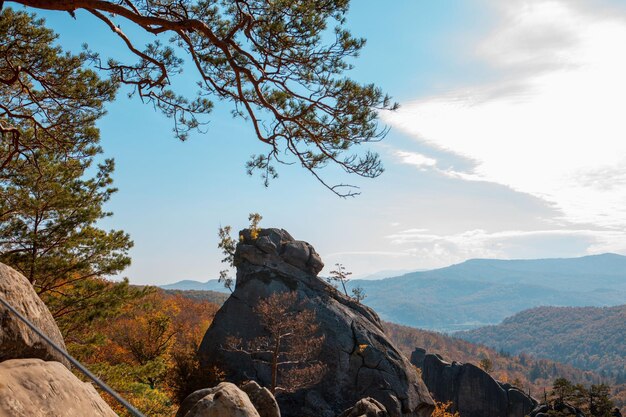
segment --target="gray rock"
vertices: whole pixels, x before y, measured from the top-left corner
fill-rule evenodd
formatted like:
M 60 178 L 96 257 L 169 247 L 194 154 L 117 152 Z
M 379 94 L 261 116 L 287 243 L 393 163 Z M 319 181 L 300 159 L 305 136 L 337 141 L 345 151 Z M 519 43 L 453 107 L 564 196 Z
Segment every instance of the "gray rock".
M 554 414 L 563 415 L 570 415 L 573 417 L 586 417 L 584 413 L 579 409 L 572 405 L 567 403 L 560 403 L 558 402 L 554 404 L 542 404 L 535 407 L 531 412 L 527 414 L 531 417 L 547 417 Z
M 24 276 L 15 270 L 3 264 L 0 264 L 0 295 L 19 312 L 29 320 L 61 348 L 65 349 L 65 345 L 60 331 L 48 309 L 35 292 L 32 286 Z M 54 360 L 62 363 L 69 368 L 69 362 L 2 305 L 0 305 L 0 362 L 10 359 L 31 358 L 37 358 L 45 360 Z
M 310 256 L 308 261 L 307 264 L 308 269 L 315 275 L 316 275 L 323 269 L 324 265 L 324 264 L 320 256 L 315 250 L 312 246 L 309 246 L 310 252 Z
M 423 363 L 426 355 L 426 350 L 422 348 L 416 347 L 412 353 L 410 358 L 410 362 L 415 366 L 420 369 L 423 367 Z
M 309 259 L 310 255 L 309 245 L 305 242 L 301 241 L 293 241 L 285 244 L 283 248 L 282 257 L 284 261 L 302 270 L 306 270 L 307 263 Z
M 530 397 L 522 391 L 514 387 L 512 387 L 507 390 L 508 400 L 508 416 L 510 417 L 525 416 L 529 414 L 529 412 L 533 410 L 537 403 L 532 397 Z
M 441 356 L 433 354 L 426 354 L 422 363 L 422 377 L 428 389 L 436 400 L 443 402 L 452 402 L 451 411 L 454 412 L 458 411 L 463 417 L 523 417 L 529 414 L 536 406 L 536 401 L 519 390 L 507 384 L 501 384 L 494 379 L 486 372 L 472 364 L 452 363 L 445 362 Z
M 256 243 L 256 246 L 264 252 L 268 254 L 276 254 L 277 252 L 277 245 L 271 240 L 269 236 L 261 236 Z
M 207 396 L 214 393 L 217 389 L 215 387 L 211 387 L 195 391 L 186 397 L 178 409 L 175 417 L 185 417 L 189 411 L 193 408 L 198 401 Z
M 209 389 L 197 391 L 191 394 L 183 403 L 176 416 L 179 417 L 260 417 L 246 393 L 233 384 L 227 382 L 223 382 L 215 387 Z
M 289 233 L 282 229 L 274 228 L 268 228 L 259 230 L 257 239 L 252 239 L 250 230 L 246 229 L 240 231 L 239 235 L 241 239 L 246 244 L 238 245 L 237 250 L 237 259 L 243 260 L 254 265 L 262 265 L 266 263 L 273 264 L 285 264 L 313 275 L 316 275 L 323 269 L 324 265 L 320 257 L 311 245 L 307 242 L 294 240 Z
M 368 397 L 360 400 L 355 404 L 355 406 L 343 412 L 339 417 L 388 417 L 388 414 L 384 406 L 373 398 Z
M 253 381 L 248 381 L 241 386 L 241 388 L 248 396 L 254 406 L 261 417 L 281 417 L 280 410 L 275 398 L 267 388 L 259 386 L 257 382 Z
M 81 381 L 65 367 L 61 363 L 52 361 L 46 362 L 39 359 L 13 359 L 0 362 L 0 417 L 75 417 L 79 416 L 100 417 L 116 417 L 117 415 L 98 394 L 93 385 Z
M 267 366 L 253 360 L 247 355 L 225 350 L 227 337 L 235 336 L 246 342 L 265 335 L 253 308 L 259 300 L 277 292 L 295 291 L 299 302 L 316 311 L 316 319 L 325 338 L 319 357 L 327 370 L 320 383 L 294 393 L 280 393 L 277 397 L 283 416 L 293 417 L 338 415 L 364 397 L 370 397 L 381 403 L 391 417 L 408 416 L 429 416 L 434 406 L 433 401 L 415 369 L 390 341 L 384 333 L 380 320 L 374 311 L 342 294 L 316 276 L 323 265 L 316 252 L 309 244 L 295 240 L 283 229 L 262 229 L 257 239 L 252 240 L 249 231 L 245 230 L 239 234 L 243 237 L 237 247 L 235 257 L 237 280 L 235 290 L 219 311 L 204 337 L 199 352 L 202 365 L 206 370 L 216 365 L 226 373 L 228 380 L 238 383 L 252 379 L 264 386 L 269 386 L 270 372 Z M 280 242 L 276 254 L 269 253 L 257 246 L 262 236 L 267 236 L 275 243 Z M 267 246 L 264 239 L 261 246 Z

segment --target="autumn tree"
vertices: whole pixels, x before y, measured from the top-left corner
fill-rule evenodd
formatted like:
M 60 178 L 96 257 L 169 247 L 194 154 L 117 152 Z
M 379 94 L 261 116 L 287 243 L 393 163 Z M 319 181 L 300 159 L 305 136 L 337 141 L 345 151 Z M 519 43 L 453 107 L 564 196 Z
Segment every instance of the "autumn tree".
M 224 256 L 221 262 L 227 265 L 228 268 L 220 271 L 218 281 L 224 285 L 224 287 L 228 289 L 232 292 L 234 291 L 235 282 L 231 275 L 231 271 L 234 266 L 234 259 L 236 247 L 238 240 L 237 240 L 231 236 L 232 227 L 228 225 L 218 228 L 218 247 L 222 252 Z M 249 227 L 251 239 L 255 240 L 257 238 L 260 231 L 259 224 L 263 217 L 258 213 L 250 213 L 248 219 L 250 223 Z
M 260 300 L 253 310 L 266 334 L 246 342 L 234 337 L 229 338 L 227 349 L 244 353 L 251 356 L 252 360 L 263 364 L 269 367 L 271 378 L 269 382 L 269 388 L 272 393 L 293 392 L 299 389 L 308 387 L 320 381 L 324 374 L 326 368 L 317 358 L 321 349 L 324 339 L 323 335 L 318 336 L 319 328 L 315 319 L 315 311 L 305 308 L 302 304 L 297 302 L 297 294 L 293 292 L 274 293 L 265 299 Z
M 452 406 L 452 402 L 446 402 L 446 403 L 435 401 L 435 408 L 430 417 L 460 417 L 460 414 L 457 412 L 451 412 L 450 409 Z
M 88 365 L 90 369 L 147 415 L 168 417 L 174 414 L 177 406 L 187 395 L 196 390 L 219 383 L 224 375 L 217 369 L 201 372 L 196 351 L 219 306 L 200 300 L 192 300 L 179 295 L 170 295 L 159 289 L 150 288 L 144 296 L 126 304 L 121 314 L 106 322 L 98 322 L 93 330 L 101 335 L 99 343 L 92 344 L 83 350 L 76 352 L 79 359 Z
M 16 3 L 35 10 L 54 10 L 70 14 L 81 21 L 90 17 L 111 30 L 111 36 L 130 53 L 131 58 L 122 62 L 103 58 L 94 50 L 87 53 L 94 67 L 109 74 L 111 78 L 130 87 L 131 93 L 172 119 L 175 136 L 184 140 L 192 129 L 201 128 L 213 106 L 212 99 L 230 102 L 233 115 L 248 121 L 259 140 L 267 145 L 267 152 L 251 157 L 247 164 L 248 173 L 259 170 L 265 183 L 276 176 L 275 163 L 298 163 L 334 192 L 343 196 L 356 194 L 344 185 L 329 185 L 320 177 L 319 170 L 329 164 L 335 164 L 347 172 L 369 178 L 377 177 L 383 170 L 377 155 L 358 146 L 383 138 L 387 130 L 378 127 L 377 112 L 381 109 L 392 109 L 397 106 L 376 86 L 352 81 L 347 75 L 352 66 L 350 62 L 364 46 L 366 40 L 352 36 L 344 26 L 350 0 L 319 1 L 315 0 L 236 0 L 225 2 L 218 0 L 65 0 L 13 0 L 0 3 Z M 5 114 L 0 134 L 13 140 L 15 149 L 46 142 L 46 131 L 57 123 L 43 116 L 49 108 L 48 102 L 33 102 L 31 110 L 12 105 Z M 6 67 L 0 82 L 9 88 L 20 89 L 25 84 L 29 93 L 35 93 L 39 87 L 52 97 L 64 97 L 64 91 L 55 91 L 57 79 L 35 78 L 28 66 L 12 65 Z M 183 57 L 192 64 L 199 91 L 191 96 L 178 93 L 172 89 L 172 81 L 185 65 Z M 35 141 L 24 144 L 19 127 L 20 123 L 36 130 Z M 144 35 L 149 35 L 150 41 L 143 44 Z
M 479 363 L 480 368 L 484 370 L 485 372 L 489 373 L 493 371 L 493 362 L 487 357 L 485 357 L 481 359 Z

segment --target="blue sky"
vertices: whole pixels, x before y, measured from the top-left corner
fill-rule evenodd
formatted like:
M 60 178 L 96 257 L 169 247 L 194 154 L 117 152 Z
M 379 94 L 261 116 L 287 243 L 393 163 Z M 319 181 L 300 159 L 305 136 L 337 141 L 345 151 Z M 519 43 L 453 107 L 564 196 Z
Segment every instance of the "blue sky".
M 384 141 L 372 147 L 382 155 L 387 171 L 377 180 L 359 180 L 328 169 L 329 180 L 359 184 L 362 194 L 355 199 L 339 199 L 296 166 L 279 167 L 280 177 L 266 189 L 258 178 L 245 175 L 244 164 L 250 155 L 263 149 L 247 123 L 231 117 L 228 106 L 217 102 L 205 134 L 194 134 L 183 144 L 173 138 L 169 120 L 121 92 L 99 125 L 106 154 L 116 159 L 115 183 L 120 190 L 107 207 L 116 214 L 102 226 L 127 230 L 135 241 L 132 266 L 124 273 L 135 283 L 165 283 L 185 279 L 205 280 L 215 278 L 220 268 L 216 232 L 221 223 L 243 228 L 249 211 L 263 214 L 262 226 L 283 227 L 297 238 L 312 242 L 328 266 L 340 261 L 358 277 L 384 270 L 408 270 L 438 267 L 475 257 L 513 258 L 568 257 L 609 251 L 626 254 L 626 239 L 622 236 L 626 220 L 626 134 L 623 99 L 626 95 L 625 71 L 626 9 L 621 2 L 594 0 L 523 0 L 394 1 L 354 0 L 346 23 L 353 33 L 369 39 L 351 75 L 359 81 L 376 83 L 401 103 L 400 111 L 380 116 L 392 129 Z M 77 21 L 62 13 L 42 13 L 66 47 L 77 51 L 85 41 L 104 56 L 125 57 L 124 47 L 101 24 L 80 12 Z M 191 70 L 175 79 L 175 85 L 184 91 L 194 85 Z M 127 33 L 142 38 L 128 23 L 120 22 Z

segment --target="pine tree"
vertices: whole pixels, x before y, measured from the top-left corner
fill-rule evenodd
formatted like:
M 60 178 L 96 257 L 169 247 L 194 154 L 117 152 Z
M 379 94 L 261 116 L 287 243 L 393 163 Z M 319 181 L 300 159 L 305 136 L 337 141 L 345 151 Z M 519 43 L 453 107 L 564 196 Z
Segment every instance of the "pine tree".
M 253 132 L 266 147 L 260 154 L 252 155 L 246 166 L 248 173 L 260 172 L 265 184 L 276 175 L 275 165 L 281 163 L 297 163 L 339 196 L 357 195 L 352 186 L 327 184 L 321 177 L 320 170 L 329 165 L 336 165 L 348 173 L 370 178 L 378 177 L 384 171 L 378 155 L 359 146 L 382 139 L 388 130 L 378 126 L 378 111 L 398 107 L 377 86 L 356 82 L 348 77 L 354 59 L 365 44 L 364 39 L 353 36 L 344 25 L 350 0 L 260 1 L 240 1 L 203 0 L 154 2 L 145 0 L 103 1 L 12 0 L 28 8 L 69 13 L 78 19 L 83 19 L 84 14 L 74 14 L 81 9 L 111 31 L 111 36 L 127 47 L 124 62 L 100 57 L 97 51 L 88 51 L 93 66 L 132 88 L 131 93 L 172 119 L 175 136 L 182 140 L 187 138 L 190 130 L 198 129 L 208 121 L 204 118 L 212 110 L 214 98 L 232 104 L 233 115 L 247 120 Z M 11 136 L 17 150 L 27 145 L 16 128 L 20 120 L 38 128 L 33 146 L 45 146 L 46 135 L 41 133 L 55 124 L 31 117 L 32 112 L 46 112 L 49 103 L 36 101 L 27 112 L 18 107 L 13 109 L 21 119 L 6 122 L 0 132 L 3 137 Z M 33 80 L 26 67 L 11 66 L 0 79 L 0 83 L 19 89 L 19 80 Z M 195 94 L 174 90 L 172 80 L 184 67 L 198 87 Z M 56 84 L 43 77 L 40 83 L 47 93 Z M 53 98 L 63 99 L 64 95 L 52 93 Z M 183 57 L 191 64 L 185 67 Z
M 102 151 L 99 145 L 99 132 L 95 125 L 97 118 L 102 115 L 104 102 L 114 97 L 116 84 L 100 80 L 94 72 L 82 68 L 87 56 L 73 56 L 53 46 L 56 36 L 25 14 L 4 10 L 0 22 L 0 45 L 5 57 L 0 66 L 2 77 L 10 76 L 10 68 L 16 65 L 29 73 L 46 80 L 48 87 L 18 78 L 26 86 L 20 89 L 0 81 L 0 96 L 5 106 L 4 113 L 0 112 L 0 125 L 16 129 L 22 144 L 34 143 L 36 134 L 46 136 L 46 146 L 17 149 L 16 155 L 4 160 L 0 175 L 0 261 L 22 272 L 49 307 L 66 337 L 79 327 L 112 313 L 128 299 L 138 295 L 140 291 L 130 289 L 126 281 L 116 285 L 101 279 L 120 272 L 131 263 L 127 253 L 133 244 L 127 233 L 115 230 L 107 231 L 98 227 L 98 222 L 112 215 L 102 207 L 117 190 L 112 187 L 113 159 L 106 159 L 96 163 Z M 17 123 L 10 108 L 14 106 L 23 110 L 33 100 L 48 103 L 47 112 L 30 114 L 36 119 L 51 124 L 43 131 L 38 131 L 37 124 Z M 16 152 L 13 142 L 3 140 L 0 145 L 0 154 L 6 156 Z M 55 102 L 54 94 L 63 95 L 63 100 Z

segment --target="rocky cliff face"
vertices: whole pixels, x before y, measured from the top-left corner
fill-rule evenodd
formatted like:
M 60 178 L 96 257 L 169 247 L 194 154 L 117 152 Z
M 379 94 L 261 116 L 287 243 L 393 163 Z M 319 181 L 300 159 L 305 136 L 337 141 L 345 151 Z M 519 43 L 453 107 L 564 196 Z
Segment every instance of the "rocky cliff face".
M 79 416 L 102 417 L 113 417 L 117 416 L 100 396 L 91 384 L 80 381 L 69 369 L 69 362 L 32 331 L 8 310 L 0 305 L 0 417 L 74 417 Z M 0 295 L 58 345 L 65 348 L 61 333 L 49 311 L 23 275 L 5 265 L 0 264 Z
M 501 383 L 492 378 L 489 374 L 472 364 L 455 362 L 449 363 L 445 361 L 438 355 L 428 354 L 422 348 L 417 348 L 412 355 L 412 363 L 422 369 L 422 377 L 429 391 L 436 400 L 443 402 L 452 401 L 451 411 L 458 411 L 462 417 L 523 417 L 529 414 L 537 404 L 535 400 L 511 385 Z
M 32 286 L 24 276 L 6 265 L 0 263 L 0 295 L 6 300 L 20 313 L 26 317 L 54 342 L 65 350 L 65 345 L 61 333 L 48 309 L 35 292 Z M 69 363 L 65 358 L 52 348 L 0 303 L 0 361 L 23 358 L 38 358 L 46 360 L 54 360 L 60 362 L 69 367 Z
M 270 370 L 267 365 L 254 361 L 247 355 L 225 349 L 228 337 L 233 336 L 248 342 L 266 335 L 254 310 L 259 300 L 278 292 L 295 291 L 300 304 L 315 311 L 320 330 L 325 336 L 319 359 L 326 365 L 326 371 L 320 382 L 309 388 L 293 393 L 280 393 L 277 398 L 284 416 L 305 416 L 328 417 L 338 415 L 364 397 L 370 397 L 381 403 L 392 417 L 409 416 L 428 416 L 433 408 L 433 401 L 414 368 L 392 344 L 385 335 L 378 317 L 372 310 L 341 294 L 316 276 L 324 265 L 311 245 L 294 239 L 282 229 L 263 229 L 255 240 L 247 229 L 242 232 L 235 256 L 237 271 L 236 289 L 222 307 L 205 335 L 199 351 L 203 367 L 209 369 L 216 366 L 226 372 L 228 380 L 237 383 L 252 379 L 263 385 L 269 385 Z

